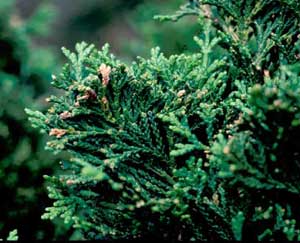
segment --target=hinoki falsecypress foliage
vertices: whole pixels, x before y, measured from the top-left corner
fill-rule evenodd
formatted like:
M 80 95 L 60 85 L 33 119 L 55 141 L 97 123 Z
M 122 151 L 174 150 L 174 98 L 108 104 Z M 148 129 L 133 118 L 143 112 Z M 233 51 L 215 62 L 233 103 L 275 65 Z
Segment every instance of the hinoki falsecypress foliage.
M 46 114 L 37 111 L 27 110 L 33 125 L 51 136 L 53 140 L 47 143 L 47 147 L 55 152 L 68 151 L 73 159 L 63 162 L 65 172 L 59 177 L 45 176 L 52 184 L 49 188 L 49 197 L 55 201 L 42 217 L 48 219 L 60 217 L 82 231 L 87 239 L 114 239 L 153 238 L 187 240 L 245 239 L 266 240 L 300 240 L 299 222 L 300 160 L 298 140 L 300 136 L 300 44 L 299 40 L 300 2 L 293 0 L 196 0 L 190 1 L 173 16 L 162 16 L 158 18 L 176 20 L 188 14 L 198 15 L 201 34 L 195 40 L 199 46 L 199 53 L 174 55 L 167 58 L 157 49 L 152 50 L 150 59 L 139 58 L 128 67 L 110 54 L 107 45 L 99 51 L 92 45 L 81 43 L 76 45 L 76 53 L 63 49 L 64 54 L 69 58 L 60 75 L 54 78 L 53 85 L 66 92 L 60 97 L 52 96 L 47 100 L 53 104 Z

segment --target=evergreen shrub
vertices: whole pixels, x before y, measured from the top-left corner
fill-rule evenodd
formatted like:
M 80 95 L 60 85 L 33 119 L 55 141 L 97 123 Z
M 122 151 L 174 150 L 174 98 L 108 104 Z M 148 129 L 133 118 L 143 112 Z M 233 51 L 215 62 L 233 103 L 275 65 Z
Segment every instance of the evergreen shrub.
M 86 239 L 117 239 L 150 238 L 180 240 L 239 240 L 243 239 L 264 240 L 300 240 L 299 222 L 300 158 L 298 141 L 300 136 L 300 83 L 299 47 L 300 2 L 295 0 L 191 0 L 172 16 L 158 16 L 162 20 L 177 20 L 186 15 L 198 15 L 200 34 L 194 38 L 200 49 L 197 53 L 165 56 L 156 48 L 151 51 L 151 57 L 147 59 L 139 57 L 130 65 L 124 64 L 111 54 L 107 44 L 100 50 L 83 42 L 76 45 L 75 52 L 62 48 L 69 61 L 53 80 L 53 85 L 65 92 L 60 96 L 51 96 L 48 100 L 53 106 L 46 112 L 27 110 L 33 126 L 50 135 L 52 140 L 47 143 L 47 148 L 55 152 L 66 151 L 73 157 L 63 164 L 64 170 L 60 176 L 44 176 L 52 184 L 48 188 L 50 198 L 54 200 L 53 206 L 47 208 L 43 218 L 50 219 L 60 217 L 81 231 Z

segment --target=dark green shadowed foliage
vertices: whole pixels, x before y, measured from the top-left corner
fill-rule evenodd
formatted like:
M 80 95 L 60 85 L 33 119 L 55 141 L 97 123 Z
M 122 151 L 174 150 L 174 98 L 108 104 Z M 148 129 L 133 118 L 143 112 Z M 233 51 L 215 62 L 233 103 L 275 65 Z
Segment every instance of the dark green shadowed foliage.
M 34 240 L 54 237 L 60 234 L 52 223 L 41 220 L 41 214 L 49 201 L 44 183 L 43 174 L 54 174 L 59 167 L 52 154 L 44 150 L 45 137 L 32 128 L 25 113 L 24 108 L 30 106 L 44 111 L 47 105 L 44 99 L 47 91 L 50 87 L 51 77 L 51 72 L 55 67 L 55 58 L 49 49 L 35 47 L 30 39 L 35 36 L 41 36 L 47 34 L 48 24 L 53 14 L 53 8 L 45 3 L 40 5 L 38 9 L 26 20 L 21 19 L 16 10 L 15 1 L 11 0 L 0 1 L 0 91 L 1 95 L 0 102 L 0 192 L 1 196 L 0 209 L 0 235 L 4 237 L 12 230 L 16 228 L 20 239 Z M 16 231 L 13 231 L 9 239 L 16 239 Z

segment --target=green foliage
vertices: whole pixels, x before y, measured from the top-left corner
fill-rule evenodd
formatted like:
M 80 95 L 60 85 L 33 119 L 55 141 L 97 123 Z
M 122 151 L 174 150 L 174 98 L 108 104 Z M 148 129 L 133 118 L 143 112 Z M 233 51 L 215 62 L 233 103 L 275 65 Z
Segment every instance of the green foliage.
M 7 241 L 17 241 L 18 239 L 18 232 L 15 228 L 15 230 L 9 232 L 9 234 L 6 240 Z M 0 239 L 0 241 L 3 241 L 3 239 Z
M 7 236 L 7 241 L 17 241 L 18 239 L 18 234 L 17 230 L 14 230 L 10 232 L 8 238 Z
M 175 20 L 189 14 L 198 15 L 201 33 L 195 40 L 199 47 L 199 53 L 172 55 L 167 58 L 156 48 L 151 51 L 151 57 L 147 59 L 139 58 L 129 66 L 119 61 L 110 53 L 107 44 L 99 51 L 92 45 L 82 43 L 75 45 L 76 53 L 62 48 L 69 61 L 64 67 L 61 74 L 53 78 L 53 86 L 65 91 L 62 96 L 51 96 L 48 100 L 53 106 L 45 113 L 27 110 L 32 124 L 54 138 L 47 143 L 47 148 L 55 152 L 68 151 L 72 158 L 63 162 L 65 173 L 59 176 L 45 176 L 51 184 L 48 188 L 50 198 L 54 199 L 53 206 L 46 209 L 43 219 L 63 218 L 65 222 L 80 230 L 86 239 L 115 239 L 150 238 L 186 240 L 240 240 L 244 239 L 263 240 L 299 240 L 299 146 L 297 142 L 300 135 L 300 90 L 299 41 L 300 7 L 297 1 L 224 0 L 198 1 L 193 0 L 173 16 L 159 18 Z
M 48 5 L 41 5 L 27 21 L 23 21 L 19 16 L 15 7 L 15 1 L 11 0 L 0 1 L 0 91 L 1 95 L 0 104 L 0 189 L 1 194 L 0 235 L 7 235 L 10 229 L 14 227 L 18 228 L 20 239 L 40 239 L 54 236 L 54 228 L 52 224 L 42 221 L 40 217 L 46 204 L 49 200 L 44 186 L 42 175 L 46 173 L 53 173 L 58 166 L 54 165 L 54 157 L 44 151 L 45 137 L 41 137 L 37 132 L 32 129 L 23 108 L 29 106 L 44 110 L 46 106 L 43 100 L 51 80 L 51 72 L 55 66 L 55 59 L 50 50 L 37 48 L 31 42 L 31 35 L 46 34 L 50 15 Z M 17 239 L 13 233 L 9 239 Z

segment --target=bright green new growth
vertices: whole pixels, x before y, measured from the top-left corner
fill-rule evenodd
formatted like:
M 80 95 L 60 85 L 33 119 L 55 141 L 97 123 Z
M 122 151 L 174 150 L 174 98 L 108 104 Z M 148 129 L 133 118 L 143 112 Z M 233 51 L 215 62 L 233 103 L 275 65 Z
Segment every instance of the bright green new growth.
M 59 216 L 83 232 L 87 239 L 153 238 L 186 240 L 243 239 L 281 239 L 300 240 L 299 221 L 299 158 L 300 116 L 299 16 L 300 8 L 298 1 L 244 1 L 216 0 L 212 1 L 192 1 L 174 16 L 164 18 L 176 20 L 185 14 L 198 14 L 203 33 L 196 38 L 200 51 L 192 55 L 174 55 L 167 58 L 156 49 L 152 50 L 150 59 L 140 58 L 130 66 L 126 66 L 109 53 L 107 44 L 100 52 L 94 46 L 83 43 L 76 45 L 76 54 L 64 49 L 64 53 L 69 59 L 61 74 L 53 79 L 53 85 L 65 91 L 62 97 L 53 96 L 48 99 L 53 105 L 46 114 L 36 111 L 27 110 L 33 125 L 54 138 L 46 146 L 55 152 L 68 151 L 72 156 L 72 160 L 63 162 L 66 173 L 58 177 L 45 177 L 53 183 L 49 188 L 49 197 L 55 200 L 52 207 L 47 208 L 43 218 L 52 219 Z
M 18 239 L 18 233 L 17 229 L 10 231 L 8 237 L 5 239 L 8 241 L 17 241 Z M 0 241 L 3 241 L 3 239 L 0 239 Z
M 7 241 L 17 241 L 18 239 L 18 233 L 16 229 L 10 232 L 8 238 L 7 236 Z

